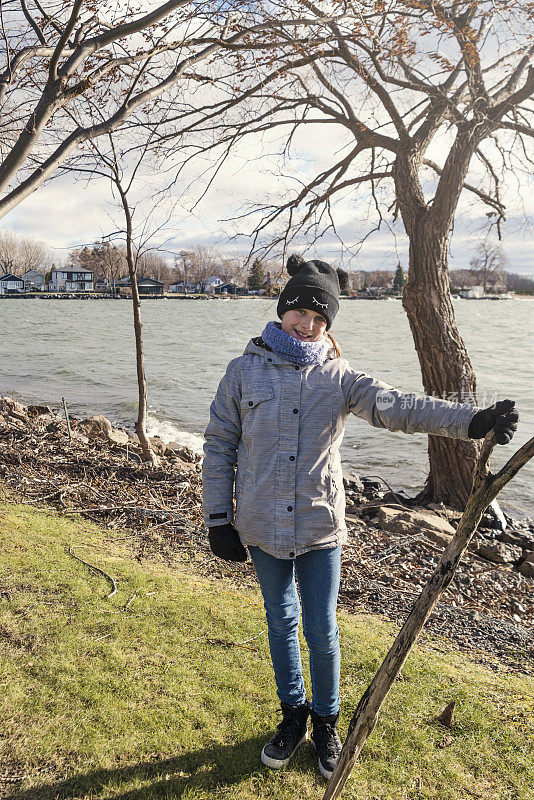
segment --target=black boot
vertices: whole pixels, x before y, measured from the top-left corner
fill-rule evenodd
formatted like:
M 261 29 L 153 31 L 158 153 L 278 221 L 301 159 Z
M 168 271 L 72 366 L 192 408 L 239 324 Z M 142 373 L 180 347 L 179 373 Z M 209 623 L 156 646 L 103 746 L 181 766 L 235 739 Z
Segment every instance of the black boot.
M 338 735 L 336 729 L 339 713 L 329 717 L 321 717 L 311 710 L 312 728 L 311 740 L 317 752 L 319 769 L 324 778 L 329 779 L 333 771 L 341 752 L 342 746 Z
M 297 748 L 308 738 L 307 721 L 310 711 L 309 701 L 305 701 L 302 705 L 294 707 L 281 702 L 283 717 L 274 735 L 264 747 L 261 753 L 261 762 L 267 766 L 277 769 L 287 765 Z

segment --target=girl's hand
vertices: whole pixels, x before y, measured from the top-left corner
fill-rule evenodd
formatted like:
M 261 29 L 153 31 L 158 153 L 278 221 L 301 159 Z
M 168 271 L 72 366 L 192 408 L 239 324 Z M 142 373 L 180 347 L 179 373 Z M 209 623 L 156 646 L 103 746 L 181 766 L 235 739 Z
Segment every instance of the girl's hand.
M 248 555 L 247 551 L 240 541 L 238 533 L 231 524 L 226 524 L 209 528 L 208 537 L 211 550 L 216 556 L 228 561 L 241 562 L 247 561 Z
M 519 418 L 518 412 L 514 409 L 515 401 L 509 400 L 504 400 L 495 403 L 494 405 L 480 411 L 475 414 L 470 423 L 468 431 L 468 437 L 475 439 L 484 438 L 490 430 L 494 430 L 497 443 L 503 445 L 509 443 L 517 429 L 517 425 Z

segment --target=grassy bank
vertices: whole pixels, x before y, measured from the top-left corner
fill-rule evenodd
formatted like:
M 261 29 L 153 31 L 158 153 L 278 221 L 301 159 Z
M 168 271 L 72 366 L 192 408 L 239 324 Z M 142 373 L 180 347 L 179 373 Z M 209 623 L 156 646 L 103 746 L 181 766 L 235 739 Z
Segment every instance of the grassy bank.
M 28 800 L 60 798 L 116 798 L 138 800 L 160 797 L 192 800 L 272 798 L 287 800 L 321 797 L 324 787 L 311 748 L 303 747 L 290 769 L 276 773 L 259 767 L 259 750 L 278 719 L 260 595 L 197 577 L 185 563 L 135 562 L 128 538 L 109 534 L 86 521 L 77 522 L 24 507 L 2 505 L 0 515 L 0 796 Z M 394 687 L 343 796 L 369 800 L 396 798 L 527 798 L 534 779 L 527 727 L 534 701 L 526 678 L 491 673 L 458 654 L 417 649 Z M 349 714 L 379 664 L 395 632 L 393 626 L 373 617 L 341 615 L 340 622 L 343 649 L 341 734 L 345 733 Z M 456 726 L 449 732 L 432 720 L 453 698 L 457 703 Z M 72 557 L 71 552 L 115 578 L 118 591 L 110 598 L 111 582 Z

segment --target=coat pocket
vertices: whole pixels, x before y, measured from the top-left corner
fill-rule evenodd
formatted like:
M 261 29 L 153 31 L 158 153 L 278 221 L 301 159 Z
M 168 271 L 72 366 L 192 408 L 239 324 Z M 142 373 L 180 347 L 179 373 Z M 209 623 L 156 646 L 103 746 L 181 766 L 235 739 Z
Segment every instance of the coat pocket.
M 249 454 L 253 451 L 263 448 L 277 425 L 277 414 L 274 401 L 274 391 L 271 384 L 259 384 L 243 388 L 241 403 L 241 435 Z
M 250 387 L 243 387 L 242 393 L 241 406 L 242 411 L 245 411 L 256 408 L 259 404 L 273 398 L 274 394 L 273 388 L 271 384 L 260 384 Z

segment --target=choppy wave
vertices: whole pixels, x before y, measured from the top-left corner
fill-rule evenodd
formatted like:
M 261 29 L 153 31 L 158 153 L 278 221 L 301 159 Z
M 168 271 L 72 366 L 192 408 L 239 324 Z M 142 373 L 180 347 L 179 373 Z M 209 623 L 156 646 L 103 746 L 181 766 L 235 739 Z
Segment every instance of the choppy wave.
M 149 414 L 147 417 L 147 432 L 149 436 L 158 436 L 165 442 L 175 441 L 187 447 L 196 452 L 201 454 L 204 442 L 203 437 L 187 431 L 181 430 L 172 423 L 166 420 L 161 421 Z
M 106 415 L 113 424 L 133 430 L 137 414 L 137 381 L 129 305 L 99 300 L 97 316 L 94 304 L 81 301 L 45 301 L 31 304 L 31 321 L 20 300 L 2 303 L 0 322 L 0 393 L 17 396 L 22 402 L 39 402 L 60 410 L 63 395 L 75 416 Z M 267 321 L 276 317 L 276 303 L 252 299 L 241 302 L 165 301 L 149 302 L 143 305 L 144 339 L 151 434 L 200 450 L 211 403 L 228 362 L 242 353 L 248 339 L 260 333 Z M 503 303 L 461 301 L 455 304 L 455 313 L 477 375 L 479 404 L 484 405 L 507 396 L 516 400 L 522 418 L 512 447 L 496 448 L 493 455 L 494 467 L 500 468 L 514 450 L 526 442 L 534 425 L 534 395 L 528 369 L 534 311 L 534 300 Z M 333 333 L 354 370 L 376 376 L 404 391 L 422 391 L 420 370 L 407 320 L 400 303 L 346 302 L 342 304 Z M 350 417 L 340 455 L 346 470 L 380 475 L 394 487 L 422 487 L 428 470 L 427 437 L 391 433 L 372 428 L 365 421 Z M 533 496 L 534 466 L 532 462 L 526 465 L 502 492 L 502 503 L 516 511 L 534 512 Z M 498 332 L 499 347 L 489 347 Z

